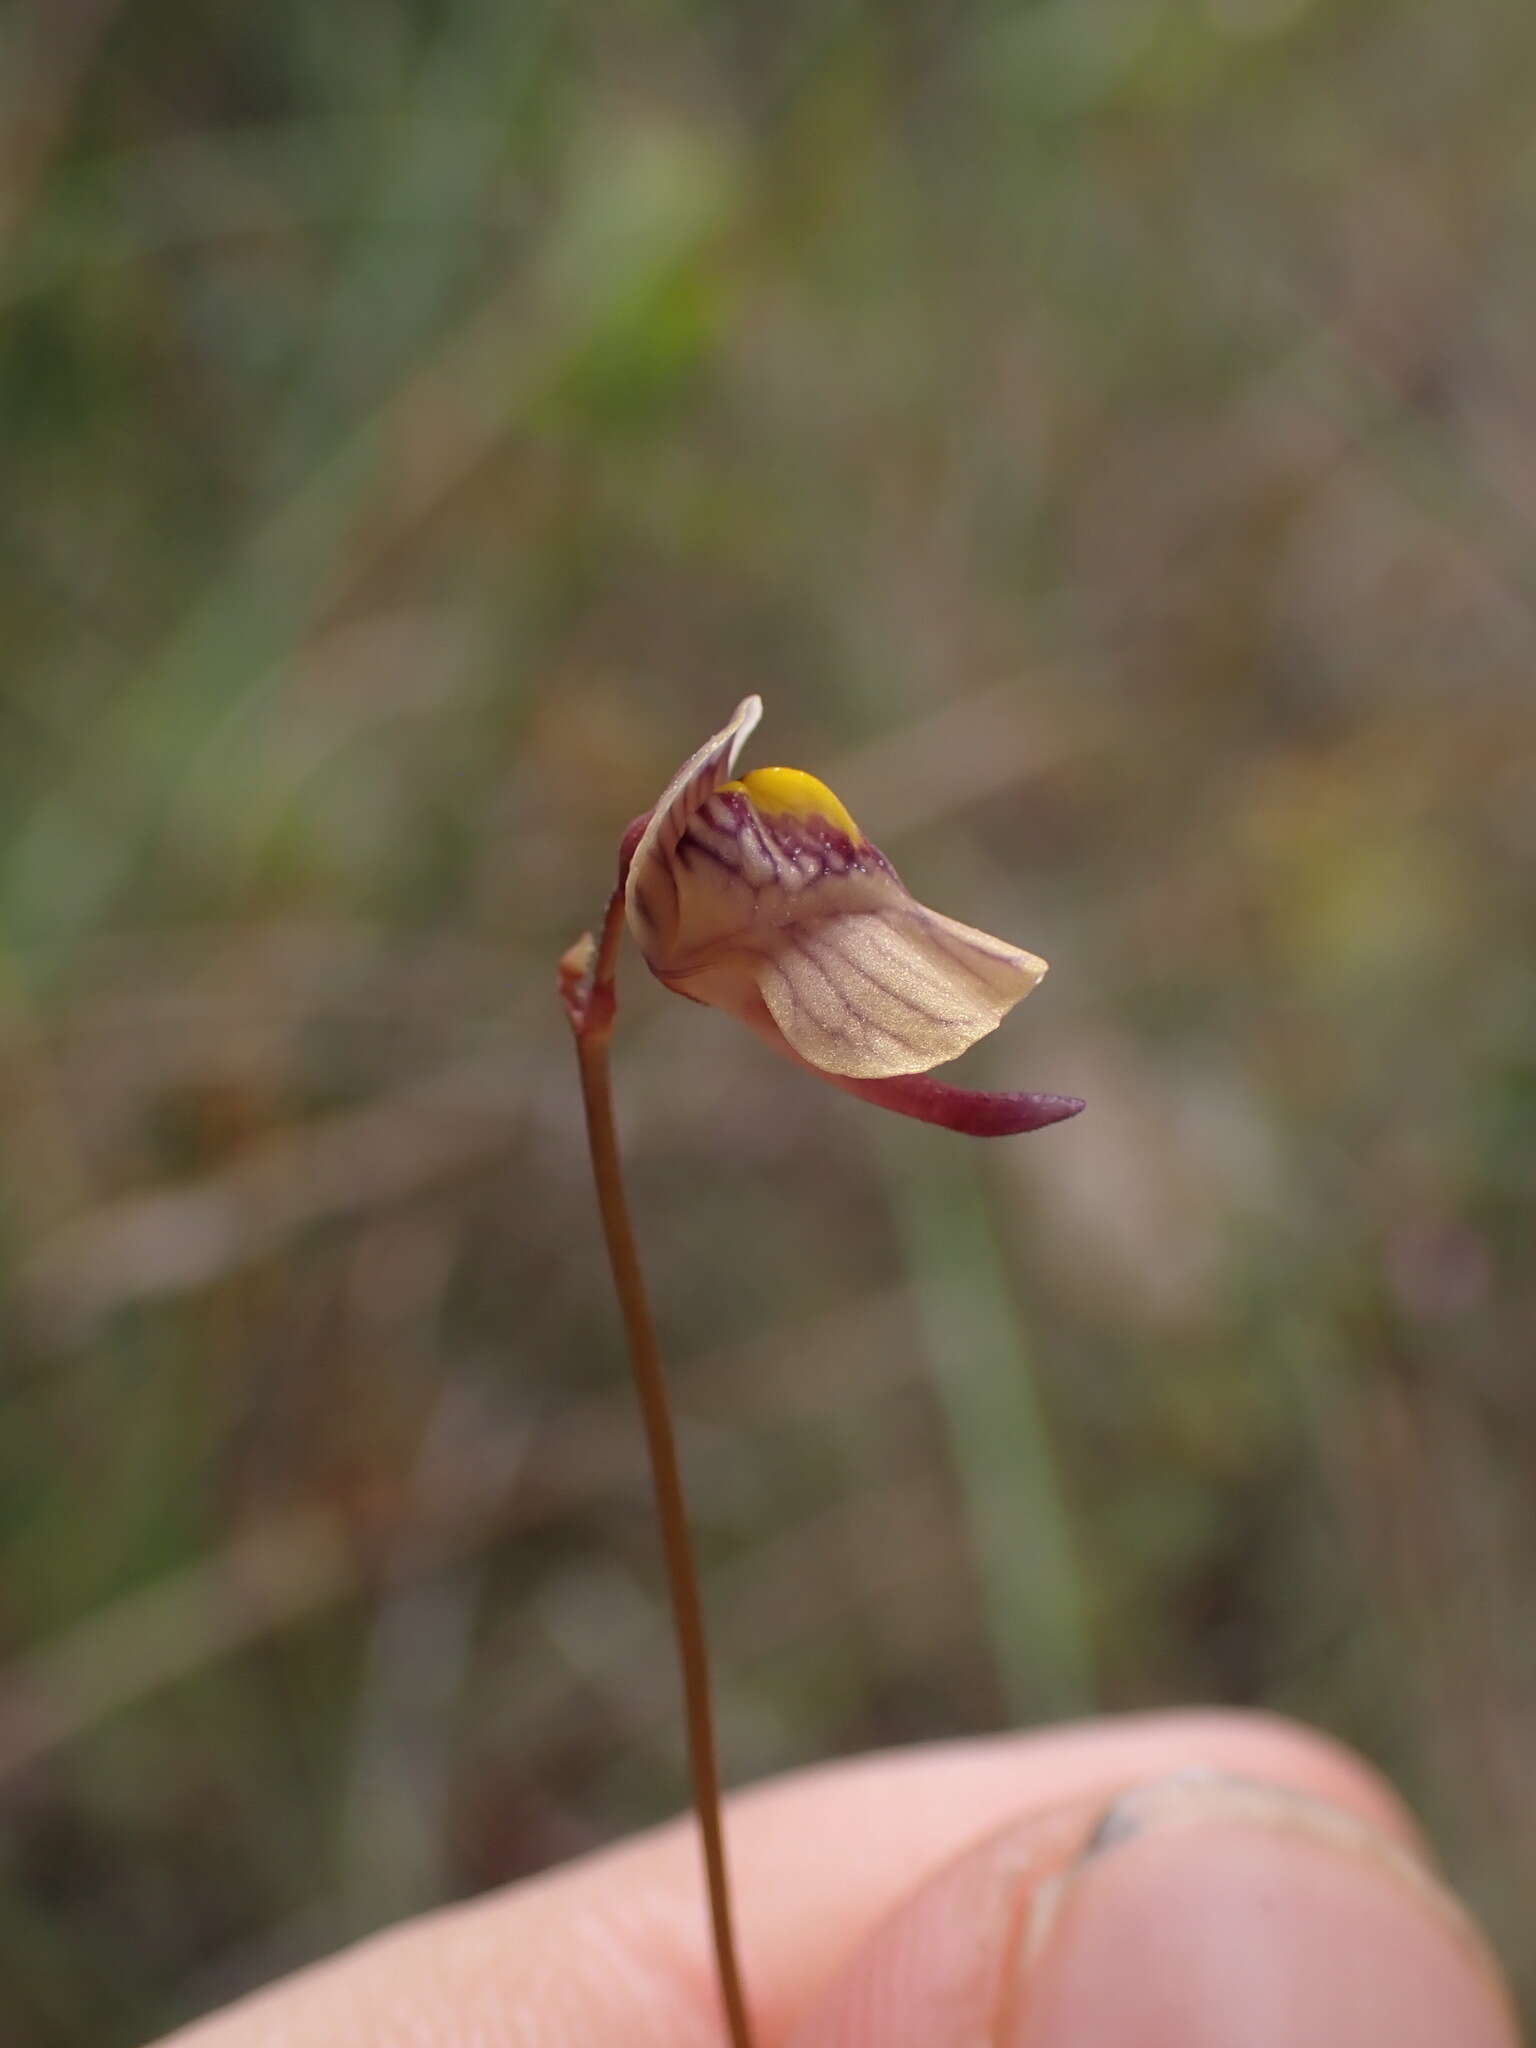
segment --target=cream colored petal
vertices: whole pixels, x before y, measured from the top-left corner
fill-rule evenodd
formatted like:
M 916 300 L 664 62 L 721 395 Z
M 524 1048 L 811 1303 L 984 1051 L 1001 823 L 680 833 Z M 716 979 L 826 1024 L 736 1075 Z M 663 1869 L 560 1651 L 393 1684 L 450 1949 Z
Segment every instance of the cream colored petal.
M 1047 964 L 1034 955 L 926 909 L 902 893 L 900 902 L 782 925 L 758 955 L 757 976 L 765 1005 L 788 1044 L 800 1057 L 826 1073 L 868 1079 L 921 1072 L 955 1057 L 988 1033 L 1043 977 Z
M 625 884 L 626 916 L 635 939 L 650 961 L 670 951 L 678 918 L 678 893 L 674 856 L 692 816 L 714 791 L 731 778 L 740 749 L 762 716 L 761 699 L 754 694 L 741 701 L 728 724 L 697 750 L 676 774 L 657 802 L 632 857 Z
M 828 1075 L 866 1080 L 915 1075 L 954 1057 L 993 1029 L 1046 971 L 1037 957 L 918 905 L 832 792 L 802 771 L 771 767 L 734 781 L 736 755 L 761 714 L 759 699 L 747 698 L 729 723 L 688 761 L 664 792 L 637 843 L 625 886 L 628 921 L 652 971 L 681 993 L 731 1011 Z

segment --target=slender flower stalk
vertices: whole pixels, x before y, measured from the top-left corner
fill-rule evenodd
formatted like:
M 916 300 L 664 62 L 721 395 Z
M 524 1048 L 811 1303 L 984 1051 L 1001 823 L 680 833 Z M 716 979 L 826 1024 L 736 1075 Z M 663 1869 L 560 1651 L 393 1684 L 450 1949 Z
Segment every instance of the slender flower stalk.
M 768 767 L 734 780 L 735 757 L 762 714 L 759 699 L 749 696 L 724 728 L 684 763 L 653 808 L 633 822 L 621 840 L 618 877 L 597 941 L 585 933 L 561 959 L 557 984 L 575 1039 L 599 1207 L 648 1445 L 681 1670 L 694 1797 L 701 1831 L 716 1958 L 732 2048 L 753 2048 L 733 1931 L 702 1611 L 664 1375 L 625 1195 L 613 1114 L 609 1051 L 614 1020 L 616 955 L 626 923 L 652 973 L 676 992 L 734 1014 L 781 1054 L 830 1083 L 886 1109 L 970 1135 L 997 1136 L 1035 1130 L 1072 1117 L 1085 1106 L 1076 1098 L 1049 1094 L 963 1090 L 929 1078 L 927 1069 L 956 1056 L 993 1029 L 1047 972 L 1044 960 L 917 903 L 829 788 L 801 770 Z
M 606 1244 L 622 1318 L 648 1447 L 683 1686 L 687 1739 L 695 1805 L 701 1831 L 716 1963 L 732 2048 L 754 2048 L 735 1942 L 721 1815 L 720 1784 L 702 1609 L 664 1371 L 629 1212 L 614 1121 L 609 1050 L 615 1009 L 614 968 L 624 909 L 622 887 L 611 898 L 596 947 L 587 934 L 561 959 L 558 987 L 574 1032 L 593 1169 Z

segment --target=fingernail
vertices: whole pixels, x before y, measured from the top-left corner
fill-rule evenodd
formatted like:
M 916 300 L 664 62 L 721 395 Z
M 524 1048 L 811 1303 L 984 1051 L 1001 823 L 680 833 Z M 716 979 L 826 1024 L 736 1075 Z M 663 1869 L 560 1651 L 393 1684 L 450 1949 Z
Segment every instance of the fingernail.
M 1480 1936 L 1457 1904 L 1409 1852 L 1345 1811 L 1306 1796 L 1213 1773 L 1188 1773 L 1130 1793 L 1108 1810 L 1075 1860 L 1035 1893 L 993 2035 L 1000 2048 L 1078 2048 L 1103 2042 L 1122 2048 L 1344 2048 L 1518 2048 L 1518 2032 Z

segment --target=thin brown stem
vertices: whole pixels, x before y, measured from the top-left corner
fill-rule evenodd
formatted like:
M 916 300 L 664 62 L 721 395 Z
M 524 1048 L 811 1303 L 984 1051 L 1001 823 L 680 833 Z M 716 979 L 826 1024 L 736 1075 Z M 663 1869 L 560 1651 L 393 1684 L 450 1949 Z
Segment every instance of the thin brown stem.
M 622 918 L 622 893 L 614 891 L 598 946 L 579 941 L 561 964 L 561 992 L 575 1037 L 592 1162 L 606 1244 L 625 1332 L 648 1447 L 681 1672 L 694 1799 L 701 1832 L 717 1968 L 732 2048 L 753 2048 L 734 1939 L 703 1616 L 664 1371 L 628 1209 L 614 1119 L 608 1051 L 614 1014 L 613 971 Z

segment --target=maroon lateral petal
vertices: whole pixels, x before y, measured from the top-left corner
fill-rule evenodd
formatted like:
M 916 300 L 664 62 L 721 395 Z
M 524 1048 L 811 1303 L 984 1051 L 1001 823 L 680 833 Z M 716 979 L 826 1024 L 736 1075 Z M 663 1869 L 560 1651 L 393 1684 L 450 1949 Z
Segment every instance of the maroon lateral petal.
M 850 1093 L 888 1110 L 968 1135 L 990 1137 L 1021 1134 L 1075 1117 L 1086 1105 L 1082 1099 L 1054 1094 L 966 1090 L 935 1080 L 927 1074 L 904 1075 L 880 1079 L 862 1079 L 825 1073 L 821 1077 Z

